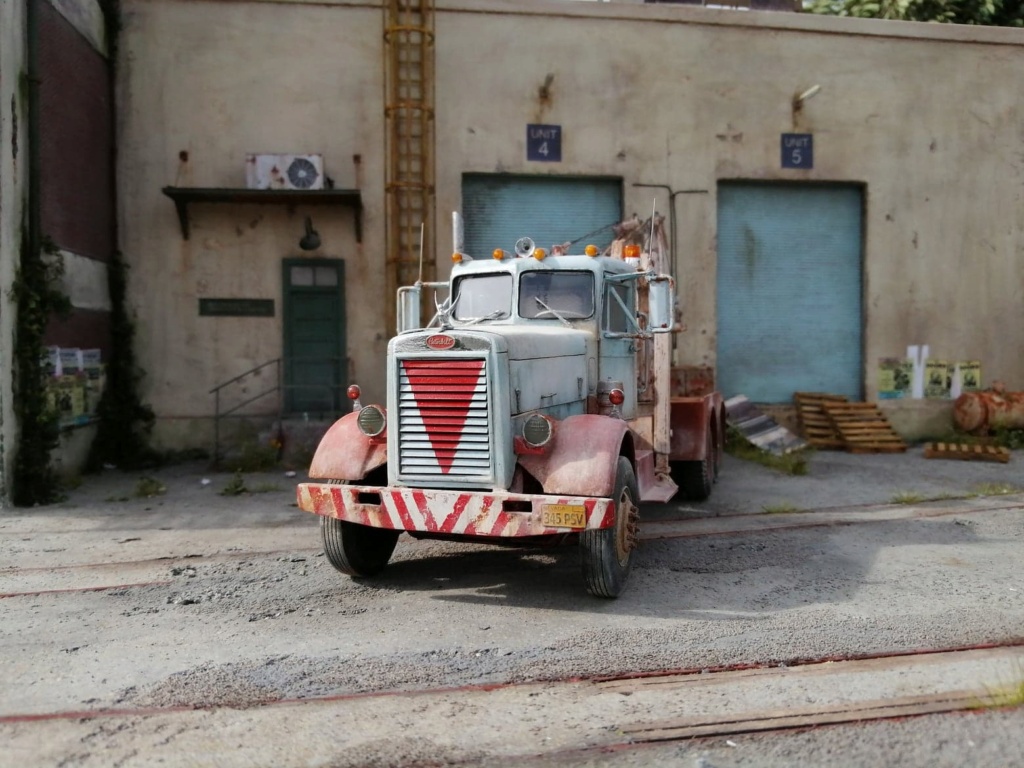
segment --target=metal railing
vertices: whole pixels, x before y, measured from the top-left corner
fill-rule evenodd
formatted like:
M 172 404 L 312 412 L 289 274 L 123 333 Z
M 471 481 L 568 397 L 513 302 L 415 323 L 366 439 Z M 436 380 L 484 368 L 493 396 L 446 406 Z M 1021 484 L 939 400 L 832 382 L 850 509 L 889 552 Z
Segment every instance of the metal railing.
M 287 365 L 302 362 L 332 363 L 337 367 L 342 358 L 285 358 L 279 357 L 259 364 L 209 390 L 215 400 L 213 461 L 216 465 L 220 459 L 221 427 L 223 419 L 234 415 L 239 418 L 250 417 L 275 417 L 280 423 L 287 414 L 312 412 L 320 416 L 338 417 L 343 409 L 343 383 L 336 367 L 333 377 L 338 383 L 308 384 L 285 383 L 284 376 Z M 234 387 L 240 388 L 256 380 L 257 374 L 272 366 L 274 371 L 272 383 L 257 393 L 225 406 L 224 401 Z M 287 401 L 288 393 L 297 391 L 322 393 L 332 406 L 324 407 L 289 408 Z M 239 413 L 245 407 L 273 396 L 272 405 L 267 411 Z

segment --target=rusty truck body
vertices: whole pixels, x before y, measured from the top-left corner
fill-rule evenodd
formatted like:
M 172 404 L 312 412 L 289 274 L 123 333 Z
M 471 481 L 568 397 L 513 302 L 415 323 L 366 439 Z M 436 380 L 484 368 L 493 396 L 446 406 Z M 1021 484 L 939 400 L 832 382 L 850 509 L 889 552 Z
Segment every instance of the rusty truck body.
M 297 486 L 299 508 L 319 515 L 324 553 L 337 569 L 358 579 L 373 576 L 385 567 L 403 531 L 415 537 L 530 545 L 578 540 L 584 585 L 591 594 L 614 598 L 624 589 L 638 542 L 640 502 L 667 502 L 681 490 L 687 498 L 702 499 L 710 495 L 720 464 L 725 416 L 720 394 L 672 397 L 670 390 L 671 338 L 680 329 L 674 280 L 664 269 L 664 241 L 657 218 L 622 231 L 610 248 L 539 248 L 523 237 L 511 252 L 499 248 L 484 258 L 463 253 L 457 236 L 447 297 L 428 326 L 420 329 L 420 296 L 440 283 L 399 289 L 399 333 L 388 343 L 385 403 L 361 405 L 357 386 L 348 388 L 355 409 L 336 422 L 321 440 L 309 470 L 311 481 Z

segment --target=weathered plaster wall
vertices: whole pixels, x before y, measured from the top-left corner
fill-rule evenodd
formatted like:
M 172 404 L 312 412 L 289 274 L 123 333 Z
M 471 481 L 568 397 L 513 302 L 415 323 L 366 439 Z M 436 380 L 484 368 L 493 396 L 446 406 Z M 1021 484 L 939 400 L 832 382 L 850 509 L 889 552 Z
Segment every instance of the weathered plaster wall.
M 0 506 L 8 497 L 17 431 L 13 407 L 13 378 L 12 374 L 15 320 L 15 307 L 9 295 L 20 253 L 25 205 L 27 170 L 26 136 L 27 98 L 24 79 L 25 67 L 25 5 L 18 0 L 0 0 Z
M 681 336 L 677 363 L 714 365 L 716 340 L 716 184 L 729 179 L 863 182 L 865 186 L 865 390 L 870 400 L 876 392 L 875 360 L 904 353 L 907 344 L 928 343 L 935 358 L 983 360 L 985 380 L 1000 378 L 1024 387 L 1024 128 L 1017 86 L 1024 57 L 1024 34 L 1019 31 L 686 8 L 463 2 L 443 2 L 437 17 L 438 212 L 459 207 L 461 174 L 465 171 L 613 175 L 623 176 L 627 213 L 649 211 L 653 195 L 664 213 L 669 205 L 664 191 L 632 188 L 633 183 L 666 184 L 673 189 L 707 189 L 709 194 L 677 196 L 680 291 L 689 332 Z M 525 123 L 555 123 L 563 126 L 562 164 L 526 162 Z M 810 172 L 780 169 L 779 135 L 791 131 L 815 134 L 815 167 Z M 791 99 L 817 83 L 822 89 L 795 114 Z M 539 101 L 538 88 L 553 74 L 549 101 Z M 440 218 L 440 243 L 450 242 L 449 221 Z
M 1024 118 L 1016 100 L 1024 43 L 1021 31 L 618 3 L 515 2 L 496 0 L 440 0 L 436 14 L 437 273 L 449 272 L 450 211 L 461 206 L 461 175 L 470 172 L 622 176 L 628 213 L 668 207 L 664 193 L 632 187 L 639 182 L 708 192 L 677 197 L 680 291 L 689 330 L 678 347 L 676 363 L 715 363 L 716 184 L 723 179 L 835 181 L 865 184 L 865 390 L 874 397 L 876 358 L 900 354 L 910 343 L 929 343 L 935 356 L 982 359 L 985 376 L 1024 385 L 1024 212 L 1021 177 Z M 125 1 L 119 84 L 119 174 L 121 246 L 132 266 L 131 291 L 139 320 L 139 360 L 148 373 L 145 394 L 163 421 L 158 433 L 166 443 L 209 445 L 208 432 L 193 421 L 212 414 L 210 387 L 276 356 L 281 352 L 280 258 L 297 255 L 303 215 L 311 213 L 325 245 L 316 253 L 346 259 L 349 355 L 366 400 L 383 399 L 384 346 L 394 320 L 384 314 L 382 13 L 377 2 L 187 2 L 180 0 Z M 349 210 L 196 205 L 191 240 L 183 241 L 171 202 L 159 192 L 162 186 L 243 186 L 245 152 L 321 152 L 338 187 L 361 187 L 365 206 L 364 243 L 356 244 Z M 199 318 L 195 307 L 200 296 L 275 298 L 279 309 L 273 319 Z M 533 122 L 559 123 L 565 131 L 561 164 L 527 163 L 524 125 Z M 779 169 L 779 134 L 790 130 L 815 134 L 815 169 L 801 172 Z M 814 84 L 821 91 L 794 113 L 792 98 Z M 537 89 L 553 74 L 549 99 L 539 100 Z M 362 156 L 361 178 L 351 161 Z
M 162 419 L 155 434 L 158 444 L 210 445 L 211 425 L 192 421 L 213 414 L 212 387 L 282 354 L 281 258 L 310 255 L 298 249 L 305 214 L 311 216 L 323 244 L 313 255 L 345 259 L 350 374 L 369 392 L 383 392 L 384 320 L 383 175 L 384 121 L 380 7 L 221 2 L 153 2 L 130 0 L 124 3 L 118 98 L 120 119 L 118 134 L 121 247 L 130 265 L 130 294 L 138 317 L 137 358 L 147 373 L 144 395 Z M 339 188 L 362 188 L 364 206 L 363 243 L 356 242 L 352 210 L 322 206 L 192 205 L 190 240 L 183 240 L 173 203 L 161 193 L 162 186 L 245 187 L 245 153 L 323 153 L 326 172 Z M 200 297 L 275 299 L 274 318 L 198 317 Z M 352 160 L 361 155 L 361 171 Z

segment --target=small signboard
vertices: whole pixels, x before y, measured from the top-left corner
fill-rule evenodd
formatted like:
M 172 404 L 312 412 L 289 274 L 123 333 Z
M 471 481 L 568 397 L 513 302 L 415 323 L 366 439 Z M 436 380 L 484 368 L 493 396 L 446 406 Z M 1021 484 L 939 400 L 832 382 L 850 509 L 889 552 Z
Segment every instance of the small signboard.
M 562 156 L 561 150 L 562 130 L 560 125 L 538 124 L 527 124 L 527 160 L 543 162 L 561 162 Z
M 781 138 L 781 168 L 813 169 L 813 134 L 782 133 Z
M 233 316 L 256 317 L 274 317 L 274 299 L 263 299 L 201 298 L 199 302 L 199 316 Z

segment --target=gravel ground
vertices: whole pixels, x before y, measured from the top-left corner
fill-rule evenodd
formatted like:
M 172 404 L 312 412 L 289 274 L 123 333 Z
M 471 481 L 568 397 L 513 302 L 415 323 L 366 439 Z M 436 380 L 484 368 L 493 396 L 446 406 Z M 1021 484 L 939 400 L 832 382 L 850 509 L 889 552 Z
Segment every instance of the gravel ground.
M 112 472 L 89 478 L 60 506 L 0 512 L 0 593 L 27 593 L 0 601 L 0 735 L 31 756 L 44 726 L 3 721 L 17 715 L 115 707 L 227 707 L 244 720 L 246 708 L 272 700 L 746 664 L 790 664 L 801 659 L 995 643 L 1024 636 L 1024 578 L 1020 571 L 1024 494 L 1006 495 L 1000 509 L 981 510 L 947 497 L 1023 490 L 1019 451 L 1009 465 L 925 460 L 918 454 L 867 457 L 821 451 L 811 458 L 808 476 L 792 477 L 728 457 L 712 500 L 699 504 L 645 505 L 645 517 L 660 520 L 755 514 L 774 506 L 813 511 L 890 502 L 911 495 L 959 511 L 942 517 L 644 542 L 627 592 L 617 601 L 596 600 L 583 593 L 576 548 L 517 550 L 402 539 L 388 571 L 373 581 L 357 582 L 337 574 L 320 554 L 315 519 L 294 507 L 294 484 L 304 479 L 277 473 L 245 476 L 245 494 L 220 495 L 233 479 L 189 464 L 151 473 L 164 492 L 138 497 L 140 475 Z M 548 756 L 571 765 L 689 765 L 700 766 L 824 764 L 1013 765 L 1006 756 L 1024 754 L 1024 731 L 1019 710 L 750 737 L 721 743 L 677 744 L 606 755 Z M 130 755 L 125 764 L 182 763 L 137 717 L 79 730 L 47 724 L 48 756 L 69 757 L 68 764 L 105 764 L 103 755 Z M 487 763 L 471 742 L 429 753 L 382 732 L 380 745 L 330 764 L 357 765 Z M 45 591 L 113 585 L 121 588 L 87 592 Z

